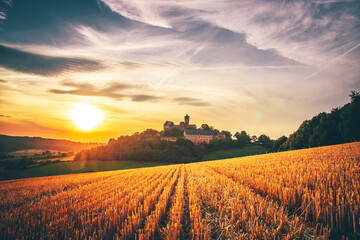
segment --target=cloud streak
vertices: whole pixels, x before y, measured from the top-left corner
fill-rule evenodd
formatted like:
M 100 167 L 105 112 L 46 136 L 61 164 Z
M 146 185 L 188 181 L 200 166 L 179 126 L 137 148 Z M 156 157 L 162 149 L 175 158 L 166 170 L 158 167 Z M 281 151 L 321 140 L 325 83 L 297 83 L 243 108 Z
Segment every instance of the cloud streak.
M 0 29 L 2 29 L 3 22 L 6 20 L 8 10 L 12 7 L 13 3 L 12 4 L 12 0 L 0 0 Z
M 40 75 L 45 76 L 49 76 L 58 75 L 70 71 L 82 72 L 95 71 L 105 68 L 101 62 L 93 60 L 82 58 L 54 57 L 31 53 L 0 45 L 0 66 L 9 69 L 20 72 Z
M 61 84 L 63 87 L 72 88 L 67 90 L 61 89 L 49 89 L 48 92 L 55 94 L 64 94 L 93 97 L 104 97 L 113 99 L 118 100 L 124 100 L 128 99 L 134 102 L 150 102 L 159 101 L 174 102 L 180 105 L 186 105 L 190 106 L 203 107 L 209 106 L 211 105 L 197 98 L 187 97 L 171 97 L 157 96 L 146 94 L 138 94 L 135 92 L 141 92 L 145 89 L 139 86 L 121 83 L 112 82 L 107 86 L 103 88 L 98 88 L 92 84 L 86 83 L 79 83 L 66 81 Z M 135 93 L 128 93 L 133 92 Z
M 137 102 L 152 101 L 161 99 L 162 97 L 143 94 L 134 94 L 118 93 L 121 91 L 132 89 L 138 89 L 138 86 L 119 83 L 114 83 L 116 82 L 110 83 L 108 87 L 102 88 L 98 88 L 91 84 L 87 83 L 63 82 L 62 85 L 66 87 L 71 87 L 74 89 L 69 90 L 53 89 L 47 90 L 51 93 L 60 94 L 67 94 L 83 96 L 101 97 L 105 97 L 114 99 L 119 100 L 129 99 L 132 101 Z
M 178 98 L 174 98 L 173 101 L 182 105 L 187 105 L 199 107 L 203 107 L 210 106 L 210 104 L 205 102 L 201 100 L 196 98 L 186 97 L 176 97 Z
M 347 55 L 354 51 L 360 47 L 360 43 L 359 43 L 348 50 L 342 54 L 332 59 L 325 65 L 319 70 L 308 76 L 305 80 L 311 79 L 312 78 L 322 72 L 326 69 L 331 65 L 335 63 Z

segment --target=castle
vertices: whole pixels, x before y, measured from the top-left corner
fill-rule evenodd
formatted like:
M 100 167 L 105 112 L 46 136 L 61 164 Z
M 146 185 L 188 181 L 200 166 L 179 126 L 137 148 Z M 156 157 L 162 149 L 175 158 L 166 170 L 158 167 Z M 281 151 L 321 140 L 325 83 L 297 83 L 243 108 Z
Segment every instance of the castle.
M 189 124 L 190 120 L 190 115 L 189 117 L 187 113 L 186 116 L 184 118 L 185 121 L 183 122 L 181 122 L 177 125 L 173 124 L 175 123 L 171 121 L 166 121 L 163 126 L 164 126 L 164 130 L 171 127 L 176 127 L 182 130 L 187 129 L 197 129 L 196 125 L 195 124 L 191 125 Z
M 190 124 L 190 117 L 187 113 L 184 118 L 184 122 L 181 122 L 177 125 L 175 125 L 174 122 L 170 121 L 166 121 L 163 126 L 164 130 L 164 131 L 169 128 L 174 127 L 178 128 L 183 131 L 183 137 L 163 137 L 160 139 L 171 141 L 175 141 L 179 138 L 183 138 L 191 141 L 197 144 L 203 142 L 210 143 L 210 141 L 215 140 L 221 139 L 225 138 L 225 135 L 221 134 L 222 133 L 215 135 L 212 131 L 208 130 L 204 130 L 198 129 L 197 128 L 195 124 Z

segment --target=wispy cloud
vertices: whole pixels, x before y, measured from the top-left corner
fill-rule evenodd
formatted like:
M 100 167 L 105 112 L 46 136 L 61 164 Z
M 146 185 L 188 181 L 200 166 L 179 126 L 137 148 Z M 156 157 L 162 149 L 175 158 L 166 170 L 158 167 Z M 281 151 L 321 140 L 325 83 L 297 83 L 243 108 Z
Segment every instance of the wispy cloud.
M 196 106 L 200 107 L 205 106 L 210 106 L 210 104 L 205 102 L 201 100 L 196 98 L 186 97 L 177 97 L 172 100 L 180 104 L 185 105 Z
M 100 88 L 88 83 L 80 83 L 68 81 L 65 81 L 60 84 L 64 87 L 73 89 L 49 89 L 48 92 L 55 94 L 65 94 L 83 96 L 100 97 L 104 97 L 113 99 L 118 100 L 130 100 L 134 102 L 146 102 L 163 101 L 167 102 L 171 101 L 181 105 L 197 106 L 198 107 L 210 106 L 210 104 L 200 99 L 191 97 L 170 97 L 165 95 L 161 96 L 146 94 L 142 94 L 141 92 L 145 91 L 146 88 L 137 85 L 120 83 L 115 82 L 109 83 L 107 87 Z
M 112 98 L 118 100 L 129 99 L 136 102 L 151 101 L 160 99 L 162 97 L 143 94 L 133 94 L 125 93 L 124 90 L 135 89 L 139 90 L 138 86 L 126 84 L 118 83 L 114 82 L 109 84 L 106 88 L 98 88 L 91 84 L 87 83 L 78 83 L 66 81 L 62 83 L 63 86 L 68 87 L 74 88 L 70 90 L 52 89 L 48 90 L 49 92 L 57 94 L 67 94 L 83 96 L 102 97 Z M 118 92 L 123 90 L 123 93 Z
M 10 8 L 11 8 L 13 4 L 12 0 L 0 0 L 0 30 L 2 27 L 2 25 L 7 16 L 7 13 Z
M 111 0 L 107 0 L 103 2 L 105 2 L 113 11 L 118 13 L 130 19 L 146 23 L 148 24 L 165 28 L 171 28 L 167 21 L 161 15 L 161 8 L 160 10 L 161 5 L 156 5 L 152 3 L 154 2 L 148 1 L 139 1 L 135 0 L 133 1 Z
M 330 66 L 340 60 L 347 55 L 354 51 L 360 47 L 360 43 L 359 43 L 348 50 L 342 54 L 332 59 L 317 71 L 307 77 L 306 77 L 305 81 L 306 80 L 310 79 L 322 72 Z
M 36 54 L 31 53 L 0 45 L 0 66 L 13 70 L 20 72 L 47 76 L 56 75 L 69 71 L 85 72 L 92 71 L 96 71 L 104 68 L 103 64 L 99 61 L 81 58 L 55 57 L 48 56 Z

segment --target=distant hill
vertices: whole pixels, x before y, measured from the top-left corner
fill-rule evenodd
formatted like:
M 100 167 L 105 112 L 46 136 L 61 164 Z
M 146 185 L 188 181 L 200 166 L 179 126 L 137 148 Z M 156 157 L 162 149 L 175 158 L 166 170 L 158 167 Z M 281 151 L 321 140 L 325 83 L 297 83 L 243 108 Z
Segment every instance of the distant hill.
M 52 150 L 72 152 L 76 152 L 93 147 L 98 146 L 103 144 L 93 143 L 83 143 L 66 140 L 49 139 L 45 138 L 37 137 L 26 137 L 14 136 L 0 135 L 0 153 L 8 153 L 21 150 L 32 149 L 47 149 Z
M 297 131 L 290 135 L 288 139 L 277 149 L 273 149 L 276 151 L 281 151 L 314 147 L 338 144 L 351 142 L 360 141 L 360 93 L 353 90 L 351 96 L 350 94 L 351 101 L 342 107 L 333 109 L 330 113 L 321 113 L 309 120 L 303 122 Z

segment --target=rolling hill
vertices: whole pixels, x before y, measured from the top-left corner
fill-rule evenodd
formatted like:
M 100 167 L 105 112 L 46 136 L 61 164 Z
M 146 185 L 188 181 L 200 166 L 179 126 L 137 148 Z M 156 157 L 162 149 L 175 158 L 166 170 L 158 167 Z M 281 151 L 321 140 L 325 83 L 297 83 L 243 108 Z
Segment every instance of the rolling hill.
M 58 151 L 77 152 L 81 150 L 86 149 L 97 146 L 103 144 L 95 143 L 83 143 L 66 140 L 49 139 L 45 138 L 37 137 L 28 137 L 0 135 L 0 153 L 4 154 L 16 151 L 30 149 L 49 149 Z

